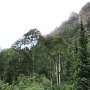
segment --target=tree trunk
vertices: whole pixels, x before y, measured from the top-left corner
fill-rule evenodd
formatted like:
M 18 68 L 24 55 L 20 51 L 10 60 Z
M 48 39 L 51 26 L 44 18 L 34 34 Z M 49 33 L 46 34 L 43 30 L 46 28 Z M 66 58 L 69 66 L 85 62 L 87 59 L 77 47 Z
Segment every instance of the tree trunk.
M 59 85 L 61 82 L 61 77 L 60 73 L 61 69 L 60 62 L 60 53 L 59 55 Z
M 32 71 L 34 77 L 34 62 L 35 64 L 34 59 L 34 49 L 32 52 L 32 58 L 33 64 L 32 68 L 33 70 Z
M 58 66 L 56 61 L 56 74 L 57 86 L 58 84 Z
M 51 86 L 51 90 L 52 90 L 52 63 L 50 59 L 50 76 Z

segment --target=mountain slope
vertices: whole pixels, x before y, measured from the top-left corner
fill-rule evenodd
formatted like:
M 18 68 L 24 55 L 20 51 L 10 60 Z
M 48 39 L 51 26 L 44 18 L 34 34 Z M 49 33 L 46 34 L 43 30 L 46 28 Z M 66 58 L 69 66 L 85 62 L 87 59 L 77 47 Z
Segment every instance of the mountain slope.
M 80 14 L 78 14 L 74 12 L 72 12 L 67 21 L 63 22 L 62 25 L 61 25 L 49 34 L 50 36 L 55 35 L 60 35 L 64 37 L 70 37 L 76 34 L 77 30 L 78 30 L 79 22 L 82 20 L 85 26 L 85 24 L 88 24 L 89 26 L 90 18 L 90 2 L 88 3 L 82 7 L 79 13 Z

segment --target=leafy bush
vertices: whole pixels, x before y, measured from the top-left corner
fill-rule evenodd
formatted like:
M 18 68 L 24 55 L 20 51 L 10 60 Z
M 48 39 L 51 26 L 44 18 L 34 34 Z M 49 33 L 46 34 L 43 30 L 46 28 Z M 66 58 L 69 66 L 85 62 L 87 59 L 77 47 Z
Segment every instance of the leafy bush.
M 14 82 L 18 84 L 14 84 L 14 90 L 50 90 L 50 83 L 49 78 L 48 80 L 45 76 L 41 75 L 42 76 L 35 74 L 37 75 L 35 75 L 31 77 L 32 76 L 27 76 L 21 75 L 19 76 L 17 82 Z
M 70 84 L 62 84 L 60 85 L 55 85 L 53 86 L 53 90 L 74 90 L 73 84 L 68 85 Z
M 5 81 L 0 80 L 0 90 L 13 90 L 12 85 L 8 85 L 10 84 L 3 82 Z

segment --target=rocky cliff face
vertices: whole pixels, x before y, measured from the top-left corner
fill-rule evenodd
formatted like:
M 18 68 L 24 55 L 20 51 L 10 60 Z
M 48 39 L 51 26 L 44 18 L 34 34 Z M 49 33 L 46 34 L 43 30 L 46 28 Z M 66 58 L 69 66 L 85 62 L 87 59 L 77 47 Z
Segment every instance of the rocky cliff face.
M 73 21 L 77 20 L 79 15 L 75 12 L 71 12 L 70 17 L 69 15 L 68 21 Z
M 82 7 L 80 12 L 79 15 L 79 22 L 81 19 L 84 23 L 88 21 L 89 19 L 90 21 L 90 2 L 88 3 L 84 6 Z
M 56 35 L 69 36 L 73 36 L 75 33 L 78 27 L 79 23 L 80 20 L 81 22 L 81 19 L 84 23 L 84 24 L 89 21 L 90 21 L 90 2 L 88 3 L 84 6 L 82 7 L 79 14 L 78 14 L 74 12 L 71 13 L 70 16 L 67 21 L 63 22 L 61 26 L 56 29 L 52 32 L 51 33 L 50 35 Z

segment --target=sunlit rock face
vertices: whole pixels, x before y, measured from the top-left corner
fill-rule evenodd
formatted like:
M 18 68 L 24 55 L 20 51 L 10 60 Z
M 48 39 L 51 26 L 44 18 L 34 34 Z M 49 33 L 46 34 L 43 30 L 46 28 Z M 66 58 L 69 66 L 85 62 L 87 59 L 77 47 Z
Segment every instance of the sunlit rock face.
M 81 21 L 82 20 L 85 24 L 89 19 L 90 21 L 90 2 L 88 3 L 81 8 L 79 15 L 79 21 Z

